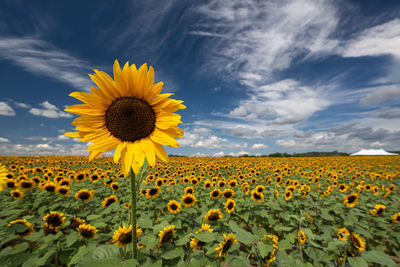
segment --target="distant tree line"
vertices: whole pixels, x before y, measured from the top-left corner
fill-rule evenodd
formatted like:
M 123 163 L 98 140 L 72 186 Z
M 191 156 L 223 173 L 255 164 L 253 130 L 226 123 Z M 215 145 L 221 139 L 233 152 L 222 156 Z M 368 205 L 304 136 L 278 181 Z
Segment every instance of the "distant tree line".
M 278 152 L 267 155 L 263 155 L 255 156 L 256 155 L 243 154 L 237 157 L 243 158 L 248 157 L 327 157 L 344 156 L 348 156 L 351 154 L 343 152 L 333 151 L 331 152 L 315 152 L 295 153 L 291 154 L 284 152 L 282 153 Z M 178 155 L 170 154 L 169 157 L 187 157 L 183 155 Z M 232 156 L 226 155 L 223 157 L 230 157 Z M 400 153 L 398 152 L 393 152 L 396 153 Z

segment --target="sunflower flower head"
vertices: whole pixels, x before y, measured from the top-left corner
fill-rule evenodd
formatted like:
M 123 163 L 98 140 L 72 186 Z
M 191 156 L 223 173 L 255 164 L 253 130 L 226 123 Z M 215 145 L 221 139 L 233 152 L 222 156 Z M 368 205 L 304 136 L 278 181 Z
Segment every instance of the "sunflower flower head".
M 217 248 L 215 250 L 217 258 L 218 257 L 225 257 L 225 255 L 229 253 L 228 252 L 229 249 L 237 240 L 234 234 L 232 233 L 228 234 L 230 235 L 222 235 L 224 236 L 224 240 L 220 243 L 219 243 Z
M 66 218 L 63 213 L 51 211 L 51 212 L 47 214 L 43 217 L 43 221 L 49 225 L 51 227 L 56 228 L 65 223 L 66 219 Z
M 171 225 L 164 227 L 164 229 L 159 232 L 159 242 L 158 244 L 160 247 L 167 243 L 172 241 L 173 236 L 175 232 L 174 230 L 175 226 L 174 225 Z
M 382 214 L 386 208 L 386 206 L 381 204 L 376 204 L 378 205 L 375 205 L 374 209 L 370 211 L 371 214 L 375 216 L 378 216 Z
M 34 232 L 34 225 L 26 220 L 27 219 L 18 219 L 13 221 L 12 221 L 8 224 L 8 228 L 9 227 L 13 225 L 21 225 L 24 227 L 20 227 L 24 229 L 19 229 L 15 231 L 14 235 L 16 236 L 23 237 L 27 236 Z
M 95 227 L 90 225 L 91 224 L 80 224 L 77 229 L 79 234 L 80 235 L 86 240 L 90 240 L 94 238 L 96 236 L 98 231 Z
M 351 240 L 353 244 L 354 247 L 360 252 L 364 251 L 366 247 L 366 243 L 365 242 L 358 234 L 354 233 L 352 233 L 351 236 Z
M 119 226 L 119 229 L 115 231 L 112 239 L 112 243 L 116 243 L 117 246 L 121 246 L 126 247 L 126 245 L 132 242 L 132 225 L 130 225 L 128 229 L 126 226 L 122 226 L 124 227 Z M 136 237 L 139 237 L 142 233 L 142 229 L 137 227 L 136 230 Z
M 89 142 L 94 143 L 88 147 L 90 161 L 97 158 L 104 152 L 115 149 L 114 158 L 116 163 L 120 160 L 125 177 L 132 168 L 137 175 L 146 158 L 150 166 L 155 166 L 156 156 L 164 161 L 168 161 L 168 157 L 162 145 L 174 147 L 180 147 L 176 139 L 183 136 L 183 131 L 176 126 L 180 123 L 181 116 L 173 112 L 186 108 L 181 101 L 167 98 L 173 94 L 160 94 L 163 86 L 162 81 L 154 85 L 154 71 L 152 67 L 148 68 L 146 63 L 138 69 L 127 62 L 122 69 L 116 59 L 113 67 L 114 79 L 102 71 L 94 70 L 95 74 L 89 76 L 98 87 L 92 87 L 90 92 L 74 92 L 69 95 L 83 102 L 85 104 L 73 105 L 64 110 L 79 115 L 73 122 L 76 132 L 69 132 L 64 135 L 77 138 L 82 142 Z
M 337 235 L 339 239 L 344 240 L 342 241 L 347 241 L 347 237 L 351 236 L 350 235 L 350 232 L 345 228 L 340 228 L 338 231 Z

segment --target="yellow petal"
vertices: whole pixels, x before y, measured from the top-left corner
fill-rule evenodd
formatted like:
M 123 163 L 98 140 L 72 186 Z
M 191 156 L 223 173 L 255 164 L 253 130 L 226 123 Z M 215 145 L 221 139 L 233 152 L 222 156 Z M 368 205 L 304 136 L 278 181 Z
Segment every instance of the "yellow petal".
M 162 160 L 166 162 L 170 161 L 169 160 L 168 156 L 166 152 L 162 146 L 162 145 L 155 143 L 154 142 L 154 146 L 157 157 L 158 157 Z
M 132 165 L 133 158 L 134 154 L 134 150 L 135 146 L 133 145 L 136 143 L 127 143 L 126 146 L 126 152 L 123 158 L 120 159 L 125 162 L 124 163 L 125 168 L 127 168 L 128 168 L 127 170 L 125 169 L 124 172 L 125 174 L 123 175 L 127 175 L 129 172 Z
M 147 159 L 150 166 L 154 166 L 156 161 L 155 154 L 154 145 L 152 141 L 148 138 L 143 138 L 140 143 L 143 151 L 144 151 Z
M 85 104 L 78 104 L 76 105 L 72 105 L 65 109 L 65 111 L 79 115 L 92 115 L 96 116 L 97 115 L 104 115 L 104 110 L 94 108 L 89 106 Z
M 92 160 L 97 158 L 104 152 L 102 151 L 90 151 L 89 156 L 89 161 L 93 161 Z
M 113 159 L 115 163 L 118 163 L 119 159 L 120 159 L 122 150 L 124 150 L 126 145 L 126 143 L 124 142 L 120 142 L 115 150 L 114 154 Z
M 103 151 L 103 152 L 111 150 L 116 148 L 119 142 L 120 141 L 115 138 L 108 137 L 108 138 L 104 140 L 106 141 L 95 143 L 88 147 L 89 152 L 90 151 L 95 151 L 93 150 L 99 151 Z
M 161 94 L 152 98 L 152 99 L 148 101 L 151 106 L 152 104 L 152 106 L 156 104 L 162 100 L 166 99 L 168 97 L 173 95 L 173 93 L 164 93 L 166 94 Z
M 179 148 L 179 145 L 177 141 L 164 132 L 164 130 L 161 130 L 156 127 L 155 127 L 154 131 L 149 136 L 151 140 L 157 143 L 170 146 L 173 147 Z
M 72 97 L 73 97 L 85 103 L 89 106 L 99 109 L 103 109 L 106 110 L 108 106 L 103 100 L 96 95 L 90 94 L 92 93 L 82 92 L 74 92 L 68 95 Z
M 152 88 L 154 81 L 154 71 L 153 67 L 150 66 L 146 76 L 145 80 L 143 84 L 144 91 L 144 95 L 143 98 L 147 100 L 152 93 Z

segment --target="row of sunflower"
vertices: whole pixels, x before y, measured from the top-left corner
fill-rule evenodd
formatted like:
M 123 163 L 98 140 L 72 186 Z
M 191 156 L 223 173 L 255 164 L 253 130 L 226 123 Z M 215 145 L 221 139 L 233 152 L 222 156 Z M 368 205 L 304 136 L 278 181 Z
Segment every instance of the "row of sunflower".
M 287 260 L 286 256 L 298 261 L 293 251 L 299 252 L 299 242 L 303 242 L 301 248 L 304 263 L 311 262 L 316 266 L 325 262 L 317 257 L 334 253 L 333 261 L 338 262 L 342 258 L 351 261 L 362 259 L 371 263 L 371 252 L 379 251 L 387 255 L 396 255 L 396 245 L 399 241 L 398 224 L 400 217 L 398 201 L 399 175 L 399 165 L 396 158 L 377 158 L 374 166 L 369 159 L 348 158 L 330 159 L 257 159 L 173 158 L 169 164 L 158 164 L 150 169 L 138 191 L 138 212 L 139 263 L 154 264 L 160 260 L 166 265 L 181 262 L 212 262 L 216 258 L 230 262 L 245 262 L 251 264 L 274 264 Z M 59 260 L 66 263 L 83 261 L 84 257 L 77 259 L 81 247 L 94 249 L 91 244 L 101 245 L 116 244 L 122 248 L 118 255 L 122 258 L 126 256 L 123 245 L 132 246 L 132 228 L 126 211 L 129 206 L 126 196 L 129 181 L 122 177 L 119 169 L 109 158 L 101 158 L 92 165 L 84 164 L 83 158 L 73 157 L 11 158 L 1 158 L 7 166 L 1 201 L 9 206 L 10 212 L 0 211 L 0 217 L 3 228 L 1 246 L 7 252 L 29 242 L 27 250 L 1 257 L 10 260 L 12 255 L 34 255 L 37 261 L 45 256 L 44 242 L 54 237 L 51 245 L 60 241 L 62 249 L 57 251 Z M 201 224 L 209 224 L 214 237 L 196 231 Z M 276 245 L 272 238 L 264 239 L 265 247 L 260 243 L 264 235 L 276 235 Z M 338 235 L 338 226 L 349 230 L 349 235 Z M 21 198 L 15 199 L 9 195 L 15 190 L 21 192 Z M 55 253 L 48 257 L 45 263 L 55 262 Z M 239 229 L 234 228 L 232 222 L 240 225 Z M 342 236 L 348 236 L 347 241 L 340 240 Z M 90 259 L 92 252 L 85 251 Z M 62 223 L 57 227 L 57 217 Z M 303 223 L 299 229 L 298 223 L 301 219 Z M 68 193 L 59 192 L 63 187 Z M 18 235 L 10 238 L 10 232 Z M 114 189 L 111 184 L 119 186 Z

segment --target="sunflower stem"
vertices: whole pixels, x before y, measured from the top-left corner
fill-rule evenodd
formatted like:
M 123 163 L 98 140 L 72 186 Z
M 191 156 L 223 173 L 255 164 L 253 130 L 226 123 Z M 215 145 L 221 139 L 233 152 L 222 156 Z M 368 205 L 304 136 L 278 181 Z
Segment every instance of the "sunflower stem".
M 136 191 L 135 186 L 136 188 L 135 178 L 135 174 L 131 168 L 130 175 L 131 173 L 131 208 L 132 228 L 132 238 L 133 244 L 132 242 L 133 247 L 132 250 L 133 254 L 132 256 L 136 261 L 137 257 L 137 247 L 136 242 L 137 244 L 136 235 Z

